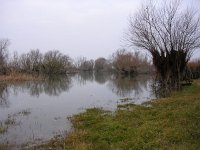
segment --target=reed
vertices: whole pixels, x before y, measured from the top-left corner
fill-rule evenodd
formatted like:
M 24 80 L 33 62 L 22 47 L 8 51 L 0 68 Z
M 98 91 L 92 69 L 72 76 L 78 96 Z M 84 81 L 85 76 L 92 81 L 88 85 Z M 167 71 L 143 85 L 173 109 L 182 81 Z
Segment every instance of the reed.
M 1 82 L 8 81 L 12 81 L 10 82 L 15 81 L 30 81 L 41 80 L 45 79 L 40 75 L 31 74 L 23 73 L 11 73 L 7 75 L 0 75 L 0 80 Z

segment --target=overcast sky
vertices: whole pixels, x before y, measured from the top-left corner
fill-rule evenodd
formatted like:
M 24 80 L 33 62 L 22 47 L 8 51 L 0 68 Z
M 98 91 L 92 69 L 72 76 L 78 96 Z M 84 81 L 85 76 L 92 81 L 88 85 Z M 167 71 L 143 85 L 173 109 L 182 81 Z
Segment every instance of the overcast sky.
M 107 57 L 117 49 L 122 47 L 123 43 L 123 35 L 127 28 L 128 24 L 128 17 L 138 9 L 145 0 L 0 0 L 0 17 L 1 21 L 0 26 L 0 38 L 8 38 L 12 42 L 9 48 L 10 52 L 17 51 L 20 53 L 26 52 L 32 49 L 39 49 L 43 52 L 50 50 L 59 50 L 63 53 L 67 54 L 74 58 L 81 56 L 85 56 L 90 59 L 100 57 Z M 192 5 L 200 9 L 200 0 L 184 0 L 185 5 Z M 195 57 L 200 57 L 200 53 L 196 53 Z

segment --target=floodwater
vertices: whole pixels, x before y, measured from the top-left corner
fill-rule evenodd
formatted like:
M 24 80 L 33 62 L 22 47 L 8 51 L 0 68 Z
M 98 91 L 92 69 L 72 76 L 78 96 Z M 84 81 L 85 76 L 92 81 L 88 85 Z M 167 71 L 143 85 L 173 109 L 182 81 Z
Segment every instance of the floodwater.
M 56 135 L 63 135 L 72 130 L 72 126 L 68 118 L 73 115 L 84 111 L 85 109 L 95 107 L 100 107 L 104 109 L 114 111 L 117 107 L 118 104 L 123 103 L 120 99 L 125 98 L 132 98 L 129 100 L 137 105 L 155 98 L 151 88 L 152 80 L 150 76 L 123 77 L 107 73 L 82 73 L 63 77 L 49 78 L 44 81 L 30 82 L 7 84 L 0 83 L 0 127 L 3 126 L 7 128 L 7 131 L 0 133 L 0 144 L 10 144 L 15 145 L 41 143 L 39 142 L 48 140 Z

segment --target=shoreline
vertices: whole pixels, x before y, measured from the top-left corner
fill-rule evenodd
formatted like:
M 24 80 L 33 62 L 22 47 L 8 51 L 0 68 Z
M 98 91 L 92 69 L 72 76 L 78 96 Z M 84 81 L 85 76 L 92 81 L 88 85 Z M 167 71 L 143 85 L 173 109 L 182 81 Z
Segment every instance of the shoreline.
M 84 112 L 76 114 L 68 118 L 72 124 L 73 128 L 74 129 L 62 136 L 57 136 L 47 141 L 42 141 L 39 143 L 32 145 L 29 143 L 19 146 L 19 149 L 59 149 L 111 149 L 173 149 L 197 149 L 200 145 L 199 141 L 200 139 L 200 124 L 199 120 L 200 112 L 200 80 L 194 80 L 191 86 L 185 86 L 182 91 L 172 93 L 170 97 L 150 100 L 150 102 L 146 102 L 140 105 L 132 104 L 134 103 L 119 104 L 115 112 L 107 111 L 101 108 L 94 108 L 86 109 Z M 12 149 L 12 142 L 8 145 L 0 145 L 0 149 Z M 120 100 L 125 102 L 128 98 L 120 99 Z M 4 132 L 4 128 L 1 129 L 2 133 Z M 22 111 L 25 113 L 28 111 Z
M 200 145 L 199 141 L 200 139 L 200 122 L 198 121 L 200 114 L 200 80 L 195 80 L 190 87 L 184 87 L 183 91 L 175 92 L 169 97 L 150 101 L 149 104 L 153 107 L 147 107 L 140 105 L 129 104 L 119 105 L 117 110 L 113 113 L 99 108 L 88 109 L 84 112 L 73 116 L 70 119 L 75 130 L 68 134 L 64 139 L 53 139 L 45 144 L 34 147 L 37 149 L 44 149 L 46 148 L 59 149 L 127 149 L 197 149 Z
M 33 81 L 44 80 L 44 77 L 40 75 L 31 74 L 23 73 L 10 73 L 12 74 L 4 75 L 0 75 L 0 82 L 18 82 L 29 81 Z

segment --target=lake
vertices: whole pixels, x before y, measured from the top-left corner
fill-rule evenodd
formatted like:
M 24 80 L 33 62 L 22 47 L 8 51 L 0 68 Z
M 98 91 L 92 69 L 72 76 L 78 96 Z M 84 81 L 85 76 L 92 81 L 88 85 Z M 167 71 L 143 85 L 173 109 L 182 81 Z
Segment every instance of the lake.
M 68 117 L 81 112 L 88 108 L 96 107 L 100 107 L 107 110 L 114 111 L 117 107 L 118 104 L 125 103 L 120 99 L 129 98 L 129 102 L 137 104 L 141 104 L 152 99 L 155 99 L 155 95 L 152 91 L 152 77 L 147 75 L 142 75 L 134 77 L 126 77 L 108 73 L 88 73 L 81 73 L 73 75 L 68 75 L 68 77 L 53 77 L 49 78 L 44 81 L 35 81 L 11 84 L 1 83 L 0 86 L 0 125 L 8 128 L 7 131 L 0 133 L 0 144 L 7 144 L 17 145 L 26 144 L 36 144 L 50 139 L 57 135 L 64 135 L 73 129 Z

